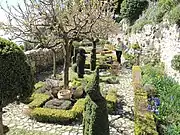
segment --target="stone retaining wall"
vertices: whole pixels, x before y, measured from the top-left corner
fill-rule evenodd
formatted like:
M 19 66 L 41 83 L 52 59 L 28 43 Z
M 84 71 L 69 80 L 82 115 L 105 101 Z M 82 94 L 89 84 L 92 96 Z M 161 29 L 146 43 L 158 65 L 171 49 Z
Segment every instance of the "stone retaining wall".
M 26 51 L 25 53 L 29 61 L 34 69 L 36 73 L 40 72 L 44 70 L 46 70 L 50 67 L 52 67 L 53 63 L 53 55 L 52 50 L 48 49 L 43 49 L 39 48 L 41 49 Z M 57 48 L 56 51 L 56 62 L 59 63 L 63 63 L 63 50 L 61 48 Z
M 170 76 L 171 76 L 177 80 L 180 84 L 180 73 L 171 68 L 171 61 L 174 56 L 174 55 L 179 54 L 180 56 L 180 28 L 176 25 L 171 25 L 167 22 L 164 22 L 158 25 L 145 25 L 142 30 L 133 34 L 127 35 L 124 34 L 128 27 L 124 25 L 123 24 L 122 30 L 118 36 L 121 37 L 123 37 L 124 40 L 128 38 L 129 44 L 138 43 L 142 46 L 143 50 L 143 54 L 145 55 L 148 53 L 153 53 L 153 48 L 156 48 L 160 53 L 160 59 L 165 65 L 165 72 Z

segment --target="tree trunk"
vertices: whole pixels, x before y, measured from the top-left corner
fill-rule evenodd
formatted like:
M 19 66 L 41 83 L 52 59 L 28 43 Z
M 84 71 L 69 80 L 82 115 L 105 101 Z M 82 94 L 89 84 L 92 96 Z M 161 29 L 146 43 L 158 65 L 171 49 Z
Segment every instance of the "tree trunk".
M 93 49 L 96 49 L 96 41 L 93 41 Z
M 53 55 L 53 77 L 56 78 L 56 53 L 54 49 L 52 49 Z
M 2 107 L 2 100 L 0 98 L 0 135 L 4 135 L 3 128 L 2 115 L 3 114 Z
M 90 64 L 91 71 L 95 70 L 96 66 L 96 41 L 93 41 L 93 48 L 91 54 L 92 52 L 91 57 L 91 66 Z
M 67 89 L 68 88 L 69 80 L 69 63 L 67 59 L 68 59 L 68 58 L 67 54 L 64 61 L 64 88 Z
M 64 77 L 63 75 L 64 83 L 64 88 L 67 89 L 68 88 L 69 80 L 69 69 L 70 65 L 71 53 L 71 43 L 68 42 L 70 41 L 65 41 L 64 52 L 65 50 L 64 61 Z

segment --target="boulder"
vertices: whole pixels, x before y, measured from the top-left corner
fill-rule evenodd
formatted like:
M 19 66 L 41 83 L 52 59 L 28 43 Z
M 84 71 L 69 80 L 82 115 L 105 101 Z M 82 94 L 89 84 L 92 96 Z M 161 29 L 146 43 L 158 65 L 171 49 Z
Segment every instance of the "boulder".
M 59 87 L 60 83 L 60 81 L 59 80 L 51 79 L 46 79 L 46 83 L 47 87 L 53 88 L 54 87 Z
M 69 100 L 60 100 L 56 98 L 55 98 L 51 100 L 49 100 L 49 101 L 45 103 L 44 107 L 46 108 L 59 109 L 67 110 L 71 108 L 72 102 Z

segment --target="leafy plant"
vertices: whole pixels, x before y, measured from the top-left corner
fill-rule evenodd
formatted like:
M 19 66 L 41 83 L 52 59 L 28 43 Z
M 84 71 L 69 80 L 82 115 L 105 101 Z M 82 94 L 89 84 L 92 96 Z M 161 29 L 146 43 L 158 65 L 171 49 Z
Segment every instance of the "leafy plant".
M 132 32 L 134 32 L 134 33 L 139 31 L 142 30 L 143 27 L 147 24 L 152 24 L 152 21 L 147 19 L 148 18 L 142 18 L 138 19 L 132 27 Z
M 146 83 L 148 82 L 149 83 L 153 84 L 156 88 L 156 92 L 159 99 L 161 103 L 156 112 L 160 112 L 155 115 L 155 116 L 160 126 L 158 127 L 163 127 L 165 128 L 161 129 L 163 134 L 176 133 L 177 133 L 178 129 L 177 131 L 176 128 L 172 128 L 173 126 L 176 127 L 180 121 L 180 107 L 179 109 L 180 101 L 179 99 L 180 95 L 180 85 L 172 78 L 166 76 L 163 72 L 163 70 L 157 67 L 153 67 L 149 65 L 145 70 L 143 67 L 143 82 Z
M 172 60 L 171 62 L 172 68 L 180 72 L 180 55 L 175 55 Z
M 172 23 L 174 23 L 180 26 L 180 11 L 179 13 L 180 9 L 180 3 L 179 5 L 175 7 L 169 12 L 168 16 L 168 20 Z
M 117 100 L 117 89 L 110 89 L 107 94 L 106 97 L 108 112 L 110 114 L 114 111 L 115 111 Z
M 122 5 L 121 3 L 121 8 L 120 12 L 122 17 L 125 18 L 127 18 L 131 23 L 138 19 L 139 17 L 139 15 L 141 15 L 143 10 L 146 9 L 148 5 L 148 1 L 144 0 L 138 1 L 140 0 L 123 0 Z
M 131 45 L 132 49 L 137 50 L 141 48 L 139 44 L 137 43 L 135 43 Z

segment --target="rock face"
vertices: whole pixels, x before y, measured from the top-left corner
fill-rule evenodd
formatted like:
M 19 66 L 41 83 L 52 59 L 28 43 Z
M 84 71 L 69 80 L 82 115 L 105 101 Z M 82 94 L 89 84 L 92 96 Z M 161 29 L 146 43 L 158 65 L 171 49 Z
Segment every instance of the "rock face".
M 130 35 L 123 35 L 122 33 L 117 36 L 119 36 L 123 37 L 122 40 L 123 38 L 125 43 L 127 38 L 130 45 L 137 42 L 142 48 L 142 51 L 143 57 L 148 55 L 146 54 L 157 55 L 155 51 L 154 52 L 155 48 L 158 54 L 159 52 L 160 56 L 160 60 L 165 63 L 165 71 L 168 75 L 173 77 L 174 78 L 180 83 L 180 76 L 179 72 L 172 69 L 171 65 L 171 61 L 174 55 L 180 54 L 180 29 L 176 24 L 172 25 L 171 26 L 168 22 L 164 22 L 158 25 L 151 25 L 149 24 L 144 26 L 142 30 L 135 33 L 131 33 Z M 125 27 L 121 30 L 125 32 L 127 29 L 127 27 Z
M 26 51 L 25 53 L 29 61 L 34 68 L 35 72 L 39 72 L 44 70 L 53 65 L 53 55 L 52 50 L 48 49 L 43 49 L 39 48 L 41 49 Z M 63 59 L 63 52 L 62 48 L 56 48 L 56 62 L 58 63 L 62 63 Z
M 49 100 L 49 101 L 45 103 L 44 107 L 46 108 L 57 109 L 61 109 L 66 110 L 71 108 L 72 102 L 69 100 L 61 100 L 54 98 L 56 99 Z

